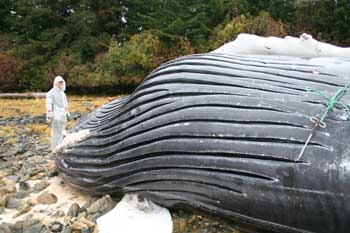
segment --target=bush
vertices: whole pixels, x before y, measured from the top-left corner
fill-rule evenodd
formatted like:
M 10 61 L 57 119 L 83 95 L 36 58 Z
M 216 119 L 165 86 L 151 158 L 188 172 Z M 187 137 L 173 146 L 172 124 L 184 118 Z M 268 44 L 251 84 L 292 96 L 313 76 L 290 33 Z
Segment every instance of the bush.
M 96 75 L 101 79 L 109 80 L 109 84 L 128 85 L 134 85 L 140 83 L 148 73 L 166 61 L 185 55 L 194 53 L 194 50 L 189 41 L 185 38 L 181 37 L 176 37 L 168 46 L 166 43 L 162 43 L 160 39 L 156 36 L 157 32 L 153 31 L 145 31 L 145 32 L 132 36 L 129 41 L 124 44 L 120 44 L 113 38 L 108 51 L 98 64 L 97 70 L 100 75 Z
M 105 77 L 109 79 L 113 82 L 119 83 L 124 82 L 137 82 L 156 66 L 158 65 L 157 59 L 152 58 L 157 58 L 160 51 L 161 44 L 158 38 L 149 32 L 143 32 L 145 33 L 138 34 L 131 37 L 130 41 L 129 41 L 122 45 L 113 38 L 110 46 L 108 51 L 102 61 L 103 71 Z M 123 78 L 127 78 L 127 80 L 123 80 Z
M 129 83 L 139 83 L 144 77 L 148 73 L 163 61 L 161 54 L 162 46 L 160 40 L 155 35 L 150 32 L 144 32 L 144 33 L 133 35 L 129 41 L 124 44 L 118 43 L 113 37 L 108 51 L 101 60 L 101 69 L 100 73 L 102 72 L 104 77 L 112 83 L 122 84 Z
M 284 25 L 281 21 L 277 21 L 272 18 L 268 12 L 261 11 L 258 16 L 254 17 L 242 15 L 236 17 L 227 23 L 221 24 L 214 29 L 212 40 L 211 38 L 212 49 L 215 49 L 230 41 L 232 41 L 241 33 L 246 33 L 253 34 L 261 36 L 274 36 L 283 37 L 287 35 Z
M 25 86 L 25 80 L 22 79 L 23 76 L 21 75 L 22 71 L 22 66 L 23 68 L 22 62 L 16 59 L 0 53 L 0 83 L 1 83 L 0 87 L 0 91 L 4 91 L 8 92 L 12 91 L 19 90 Z
M 296 15 L 296 19 L 293 24 L 294 28 L 294 34 L 299 35 L 304 32 L 312 34 L 315 39 L 323 41 L 329 43 L 336 44 L 342 46 L 350 46 L 350 6 L 348 0 L 328 1 L 321 1 L 311 0 L 309 1 L 300 1 L 297 5 Z

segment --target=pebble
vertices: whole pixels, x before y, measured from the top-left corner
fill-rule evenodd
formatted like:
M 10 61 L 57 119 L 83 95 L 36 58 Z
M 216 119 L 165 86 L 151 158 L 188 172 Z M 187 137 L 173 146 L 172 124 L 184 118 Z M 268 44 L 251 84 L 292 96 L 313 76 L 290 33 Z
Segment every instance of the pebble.
M 77 221 L 75 221 L 71 226 L 72 230 L 75 231 L 81 231 L 79 232 L 89 230 L 89 228 L 85 223 Z
M 67 216 L 76 217 L 78 216 L 80 209 L 79 205 L 77 203 L 73 203 L 69 208 L 67 214 Z
M 19 190 L 28 191 L 31 189 L 28 183 L 26 182 L 19 182 Z
M 7 223 L 4 223 L 0 224 L 0 232 L 3 233 L 12 233 L 11 226 L 11 225 Z
M 12 196 L 19 199 L 22 199 L 28 196 L 28 192 L 23 190 L 21 190 L 17 192 Z
M 61 232 L 63 228 L 63 224 L 59 222 L 55 221 L 56 222 L 51 223 L 49 228 L 51 228 L 49 229 L 53 232 Z
M 23 206 L 23 202 L 21 200 L 14 197 L 10 197 L 7 202 L 6 204 L 6 208 L 13 209 L 15 209 L 20 210 Z
M 45 188 L 49 186 L 49 182 L 48 184 L 47 180 L 43 180 L 39 182 L 34 185 L 33 189 L 34 193 L 38 193 L 45 189 Z
M 62 232 L 63 233 L 71 233 L 72 231 L 70 226 L 64 226 Z
M 6 194 L 10 194 L 16 192 L 16 187 L 14 182 L 5 178 L 4 178 L 0 180 L 0 196 L 2 196 Z
M 4 196 L 0 196 L 0 208 L 2 208 L 6 207 L 7 203 L 11 196 L 9 195 L 2 195 Z
M 54 194 L 50 193 L 47 191 L 46 191 L 42 193 L 37 197 L 37 202 L 41 204 L 47 204 L 47 205 L 56 203 L 57 202 L 57 198 Z
M 109 211 L 109 210 L 113 209 L 115 205 L 114 202 L 109 195 L 106 195 L 96 201 L 89 207 L 87 209 L 88 214 L 100 213 L 104 213 Z
M 29 212 L 31 209 L 31 207 L 29 205 L 25 204 L 16 214 L 11 217 L 14 218 L 15 218 L 20 216 L 24 214 Z
M 48 233 L 50 232 L 48 228 L 41 223 L 38 219 L 30 218 L 32 217 L 31 215 L 28 219 L 16 222 L 11 228 L 12 231 L 15 232 L 35 233 Z

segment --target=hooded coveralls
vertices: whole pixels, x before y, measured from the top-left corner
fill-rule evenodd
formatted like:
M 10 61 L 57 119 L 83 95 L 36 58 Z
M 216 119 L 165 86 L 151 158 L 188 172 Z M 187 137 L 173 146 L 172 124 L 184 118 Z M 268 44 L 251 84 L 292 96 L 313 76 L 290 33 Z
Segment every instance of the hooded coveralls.
M 66 126 L 68 114 L 68 105 L 67 101 L 66 94 L 64 93 L 66 85 L 64 80 L 61 76 L 57 76 L 54 81 L 53 87 L 46 95 L 46 100 L 47 120 L 50 112 L 52 112 L 51 127 L 51 149 L 52 151 L 62 142 L 63 138 L 63 132 Z M 62 80 L 65 86 L 62 90 L 54 85 Z

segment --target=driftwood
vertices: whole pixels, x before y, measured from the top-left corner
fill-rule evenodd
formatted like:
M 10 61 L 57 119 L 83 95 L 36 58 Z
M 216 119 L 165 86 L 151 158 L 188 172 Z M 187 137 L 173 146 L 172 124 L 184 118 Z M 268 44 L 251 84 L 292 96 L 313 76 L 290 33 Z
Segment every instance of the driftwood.
M 0 93 L 0 99 L 29 99 L 44 98 L 46 97 L 46 93 Z

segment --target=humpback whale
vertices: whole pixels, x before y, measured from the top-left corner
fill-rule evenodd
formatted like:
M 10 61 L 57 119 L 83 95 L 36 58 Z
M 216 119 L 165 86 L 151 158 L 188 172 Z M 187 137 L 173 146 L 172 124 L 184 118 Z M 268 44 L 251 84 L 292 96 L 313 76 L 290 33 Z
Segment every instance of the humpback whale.
M 325 127 L 319 127 L 306 145 L 307 140 L 315 125 L 310 119 L 319 119 L 326 109 L 328 100 L 350 81 L 350 61 L 345 59 L 327 58 L 304 59 L 280 56 L 245 55 L 231 55 L 216 53 L 207 53 L 184 56 L 163 64 L 148 75 L 132 94 L 114 100 L 90 113 L 72 129 L 73 133 L 85 132 L 84 137 L 63 146 L 56 152 L 56 163 L 61 175 L 67 183 L 83 191 L 98 194 L 140 194 L 163 206 L 173 208 L 191 208 L 228 219 L 246 229 L 255 229 L 261 232 L 296 232 L 343 233 L 350 231 L 350 127 L 348 113 L 345 107 L 350 103 L 350 96 L 347 91 L 341 101 L 345 106 L 334 106 L 325 120 Z M 310 91 L 306 88 L 318 89 L 322 96 Z

